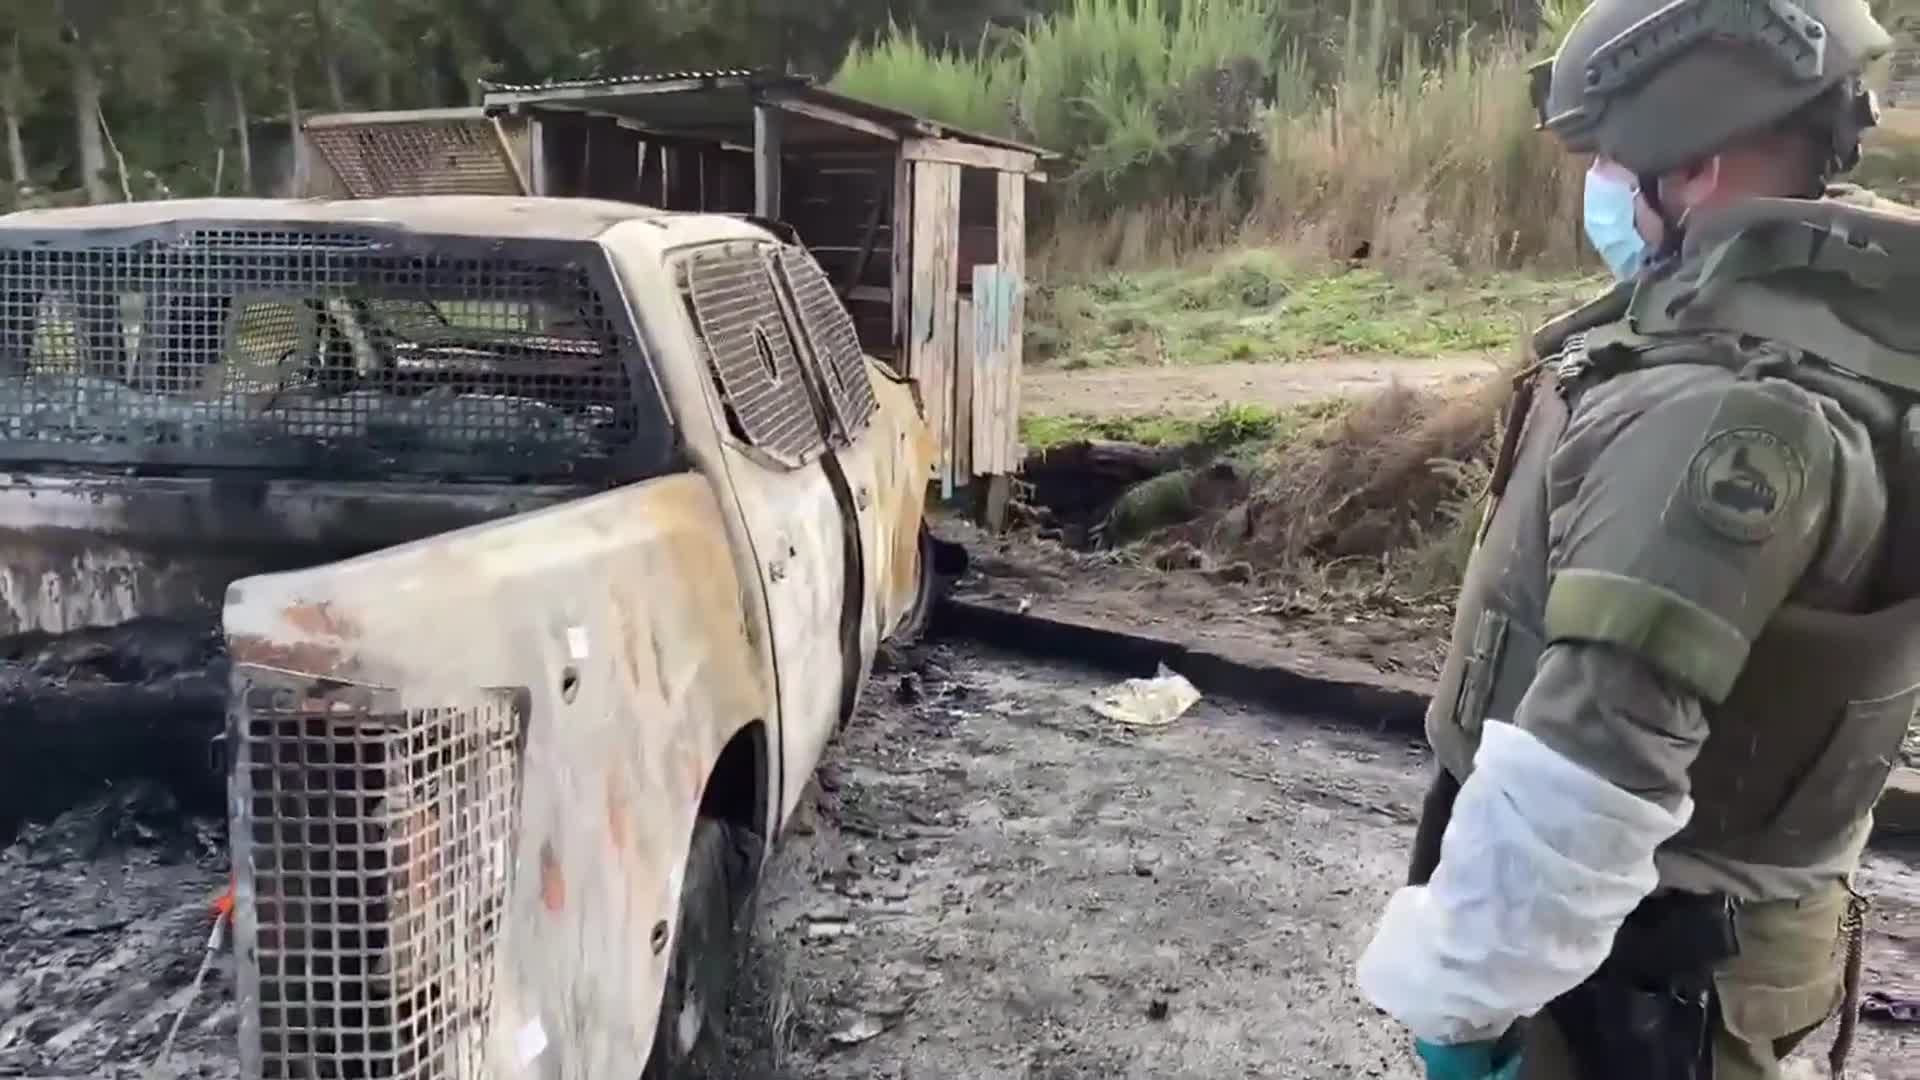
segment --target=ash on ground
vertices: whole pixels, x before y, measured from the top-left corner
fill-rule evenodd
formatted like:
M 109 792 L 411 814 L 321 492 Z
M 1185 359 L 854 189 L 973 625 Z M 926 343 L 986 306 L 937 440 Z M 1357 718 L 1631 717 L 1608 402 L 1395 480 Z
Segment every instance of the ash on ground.
M 212 903 L 229 879 L 225 823 L 184 810 L 164 785 L 134 781 L 44 823 L 28 823 L 0 854 L 0 1075 L 36 1078 L 237 1077 L 237 1022 L 230 952 L 223 948 L 190 1006 L 187 999 L 213 927 Z M 176 1016 L 185 1007 L 188 1013 L 165 1066 L 153 1067 Z

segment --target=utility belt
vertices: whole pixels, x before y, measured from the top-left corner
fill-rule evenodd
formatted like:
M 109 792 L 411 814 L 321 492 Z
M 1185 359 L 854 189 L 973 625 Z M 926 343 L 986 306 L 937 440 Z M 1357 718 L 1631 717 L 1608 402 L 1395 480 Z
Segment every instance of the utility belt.
M 1606 962 L 1588 979 L 1548 1005 L 1546 1011 L 1560 1031 L 1581 1080 L 1709 1080 L 1713 1075 L 1713 1034 L 1719 1022 L 1715 972 L 1739 953 L 1734 902 L 1724 895 L 1671 892 L 1648 897 L 1625 919 Z

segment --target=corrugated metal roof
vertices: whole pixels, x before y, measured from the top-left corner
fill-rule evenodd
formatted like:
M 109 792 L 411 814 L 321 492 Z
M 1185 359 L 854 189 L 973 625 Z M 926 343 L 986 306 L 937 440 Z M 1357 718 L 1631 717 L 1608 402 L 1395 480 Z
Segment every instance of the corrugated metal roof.
M 906 135 L 955 139 L 1032 154 L 1042 159 L 1055 156 L 1042 148 L 1011 139 L 955 127 L 919 115 L 857 98 L 820 86 L 811 76 L 742 69 L 729 70 L 644 73 L 519 85 L 482 82 L 481 87 L 490 100 L 496 94 L 511 101 L 487 100 L 487 107 L 523 106 L 604 110 L 619 114 L 621 99 L 638 95 L 685 94 L 746 90 L 769 92 L 831 108 Z M 751 134 L 750 116 L 744 114 L 730 122 L 739 124 L 743 136 Z M 699 84 L 682 89 L 648 90 L 674 83 Z M 634 113 L 633 119 L 644 123 L 653 118 Z M 602 90 L 608 100 L 598 102 L 593 94 Z M 547 93 L 555 96 L 550 102 L 540 99 Z M 661 124 L 656 130 L 669 131 L 670 125 Z M 637 94 L 621 93 L 631 87 Z
M 483 92 L 534 93 L 547 90 L 612 89 L 627 86 L 689 81 L 702 81 L 744 83 L 753 81 L 803 83 L 812 81 L 807 77 L 747 69 L 716 69 L 612 75 L 524 84 L 497 83 L 482 79 L 479 84 Z

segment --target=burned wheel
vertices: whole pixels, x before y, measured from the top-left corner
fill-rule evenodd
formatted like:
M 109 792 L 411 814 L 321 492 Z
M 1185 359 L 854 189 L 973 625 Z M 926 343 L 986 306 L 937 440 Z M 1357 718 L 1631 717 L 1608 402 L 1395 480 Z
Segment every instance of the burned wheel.
M 698 818 L 686 867 L 669 968 L 651 1052 L 640 1080 L 694 1080 L 725 1075 L 725 1029 L 751 931 L 761 840 L 752 829 L 713 818 Z
M 966 551 L 961 545 L 935 538 L 924 522 L 919 529 L 919 569 L 914 600 L 911 607 L 890 640 L 896 645 L 907 646 L 916 643 L 927 631 L 940 598 L 965 571 L 967 566 Z

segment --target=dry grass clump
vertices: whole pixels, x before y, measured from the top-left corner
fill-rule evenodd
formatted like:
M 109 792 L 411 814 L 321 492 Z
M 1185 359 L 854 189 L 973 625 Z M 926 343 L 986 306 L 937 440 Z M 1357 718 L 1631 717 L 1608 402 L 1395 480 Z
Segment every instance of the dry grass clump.
M 1288 577 L 1315 579 L 1326 585 L 1387 586 L 1403 594 L 1421 595 L 1455 586 L 1466 561 L 1496 447 L 1496 431 L 1512 385 L 1507 377 L 1493 377 L 1466 393 L 1416 390 L 1397 385 L 1368 398 L 1308 436 L 1273 448 L 1257 468 L 1248 500 L 1213 517 L 1204 527 L 1205 546 L 1223 558 L 1244 559 L 1262 570 Z

